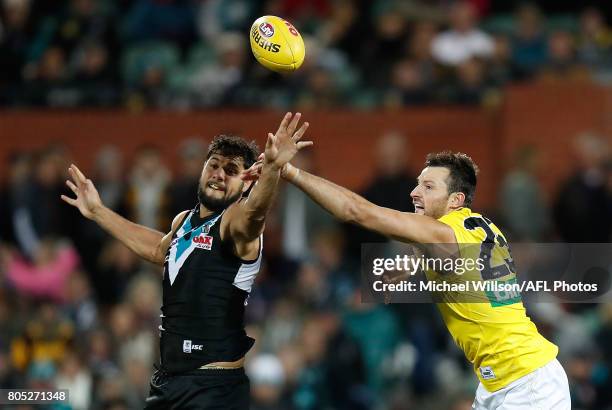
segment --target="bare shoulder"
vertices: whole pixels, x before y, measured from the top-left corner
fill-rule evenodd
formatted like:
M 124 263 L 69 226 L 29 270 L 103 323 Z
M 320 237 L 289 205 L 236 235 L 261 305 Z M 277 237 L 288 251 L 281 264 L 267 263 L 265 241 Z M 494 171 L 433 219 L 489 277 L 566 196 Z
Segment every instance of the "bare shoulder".
M 185 210 L 176 215 L 172 222 L 171 227 L 171 232 L 172 232 L 176 231 L 179 227 L 180 224 L 188 213 L 190 212 L 189 210 Z

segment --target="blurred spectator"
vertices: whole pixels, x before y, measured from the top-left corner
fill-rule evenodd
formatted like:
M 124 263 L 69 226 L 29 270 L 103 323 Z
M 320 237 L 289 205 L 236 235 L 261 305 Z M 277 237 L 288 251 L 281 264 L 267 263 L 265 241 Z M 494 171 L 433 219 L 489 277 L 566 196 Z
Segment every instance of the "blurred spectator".
M 183 48 L 185 48 L 193 43 L 196 38 L 195 17 L 196 13 L 195 4 L 188 0 L 136 0 L 133 4 L 126 17 L 125 24 L 125 28 L 127 37 L 135 41 L 158 40 L 166 40 L 178 44 Z
M 540 11 L 536 5 L 532 3 L 525 3 L 519 7 L 515 15 L 516 25 L 516 30 L 512 38 L 512 56 L 513 64 L 516 66 L 519 77 L 525 77 L 533 74 L 546 62 L 547 52 L 547 42 L 542 23 L 542 17 Z
M 247 368 L 247 373 L 250 379 L 252 396 L 251 410 L 284 410 L 289 408 L 288 404 L 283 396 L 283 388 L 285 381 L 285 373 L 281 361 L 275 356 L 271 354 L 262 354 L 251 359 Z
M 315 37 L 307 36 L 304 40 L 308 55 L 300 68 L 290 79 L 289 84 L 295 103 L 299 106 L 312 110 L 321 107 L 336 107 L 347 102 L 347 93 L 358 92 L 359 85 L 358 73 L 354 71 L 348 63 L 347 57 L 337 49 L 327 47 Z
M 64 288 L 64 303 L 63 310 L 65 315 L 75 324 L 76 332 L 82 334 L 92 329 L 97 323 L 97 306 L 92 297 L 90 285 L 85 275 L 78 271 L 71 275 Z
M 493 54 L 494 46 L 493 41 L 489 35 L 476 28 L 477 24 L 477 16 L 476 11 L 472 3 L 465 1 L 454 2 L 450 10 L 450 29 L 437 35 L 433 41 L 432 46 L 432 53 L 435 59 L 439 62 L 446 65 L 455 66 L 465 62 L 470 59 L 475 57 L 482 58 L 488 58 Z
M 193 209 L 198 202 L 197 193 L 200 178 L 204 165 L 206 154 L 206 145 L 201 138 L 192 138 L 182 142 L 178 152 L 180 168 L 177 176 L 171 185 L 170 192 L 171 203 L 170 208 L 170 215 L 173 217 L 183 211 Z
M 612 69 L 612 31 L 606 23 L 605 19 L 600 10 L 593 8 L 588 8 L 580 15 L 580 31 L 578 39 L 578 58 L 580 62 L 588 66 L 596 72 L 600 72 Z
M 33 261 L 29 262 L 19 255 L 14 253 L 10 256 L 6 264 L 6 270 L 8 281 L 21 293 L 36 298 L 48 298 L 56 302 L 64 301 L 64 288 L 77 266 L 79 259 L 75 249 L 71 246 L 48 238 L 41 241 L 36 251 Z
M 279 205 L 281 217 L 283 254 L 296 260 L 302 260 L 310 255 L 311 251 L 309 246 L 316 232 L 337 225 L 332 216 L 320 207 L 298 188 L 291 184 L 285 184 L 279 196 Z M 296 166 L 308 172 L 316 172 L 312 151 L 304 150 L 297 155 L 293 161 Z
M 96 402 L 104 409 L 129 409 L 134 408 L 133 405 L 143 407 L 142 403 L 132 403 L 130 400 L 130 396 L 131 392 L 128 391 L 127 383 L 123 374 L 116 370 L 110 370 L 102 374 L 97 384 Z
M 69 107 L 77 105 L 78 97 L 73 88 L 71 88 L 69 81 L 67 56 L 64 50 L 59 47 L 55 46 L 47 49 L 34 67 L 31 77 L 26 78 L 25 89 L 25 95 L 26 103 L 33 106 Z
M 500 207 L 504 221 L 508 230 L 507 235 L 512 241 L 531 241 L 536 242 L 544 240 L 550 225 L 548 210 L 541 195 L 542 189 L 537 178 L 537 174 L 540 163 L 540 154 L 532 147 L 527 146 L 519 149 L 515 154 L 513 167 L 505 177 L 501 185 L 500 194 Z
M 93 0 L 69 0 L 66 8 L 57 21 L 57 29 L 51 41 L 53 45 L 62 49 L 66 56 L 71 56 L 82 47 L 92 43 L 96 43 L 101 45 L 114 53 L 119 47 L 119 42 L 113 21 L 115 16 L 110 15 L 109 10 L 103 8 L 104 2 Z
M 118 77 L 114 71 L 110 60 L 109 51 L 103 44 L 91 42 L 84 45 L 79 51 L 75 57 L 75 68 L 74 81 L 79 91 L 79 106 L 85 106 L 104 107 L 113 106 L 117 104 L 119 100 L 119 91 L 117 88 Z
M 367 39 L 363 45 L 361 51 L 362 59 L 361 63 L 364 69 L 364 76 L 371 86 L 380 86 L 387 83 L 386 79 L 389 75 L 393 64 L 399 60 L 405 54 L 406 44 L 406 39 L 408 32 L 408 25 L 406 20 L 402 14 L 397 11 L 398 4 L 389 1 L 378 13 L 374 15 L 373 32 Z
M 296 410 L 312 410 L 326 408 L 330 403 L 330 391 L 326 388 L 328 381 L 326 371 L 325 355 L 328 335 L 325 329 L 324 317 L 314 316 L 305 321 L 299 340 L 301 344 L 304 361 L 304 365 L 301 372 L 292 398 L 293 404 Z
M 577 161 L 576 168 L 571 176 L 563 183 L 555 201 L 554 214 L 556 225 L 562 240 L 569 243 L 609 242 L 612 230 L 612 214 L 610 213 L 612 197 L 607 186 L 606 162 L 610 156 L 610 150 L 609 143 L 597 135 L 589 134 L 582 134 L 574 140 L 574 148 Z
M 325 316 L 326 329 L 328 333 L 328 346 L 326 354 L 326 361 L 328 365 L 327 376 L 331 392 L 330 399 L 334 408 L 341 410 L 351 410 L 368 409 L 372 407 L 375 401 L 373 392 L 368 386 L 368 378 L 362 350 L 356 340 L 350 336 L 347 330 L 343 325 L 340 315 L 328 312 Z
M 387 306 L 361 303 L 360 291 L 355 291 L 348 310 L 344 315 L 342 321 L 348 335 L 356 341 L 362 351 L 368 385 L 376 396 L 380 395 L 384 389 L 384 379 L 383 374 L 380 370 L 386 358 L 392 354 L 400 340 L 400 330 L 396 318 Z
M 74 327 L 72 323 L 61 316 L 58 307 L 52 303 L 43 302 L 36 311 L 36 315 L 25 324 L 22 335 L 12 341 L 11 350 L 11 359 L 14 366 L 19 370 L 23 370 L 29 367 L 31 371 L 35 371 L 50 362 L 59 363 L 69 351 L 74 335 Z
M 94 328 L 88 333 L 86 354 L 89 368 L 90 368 L 96 380 L 106 374 L 117 371 L 117 367 L 114 361 L 115 360 L 111 335 L 110 335 L 109 331 L 98 328 Z
M 489 89 L 485 73 L 485 67 L 483 63 L 477 59 L 471 59 L 462 63 L 457 67 L 456 74 L 458 80 L 450 90 L 449 97 L 452 102 L 464 105 L 479 105 L 485 103 L 485 98 Z
M 422 22 L 416 22 L 413 27 L 408 47 L 408 53 L 418 66 L 418 69 L 425 83 L 429 86 L 435 85 L 438 75 L 433 57 L 431 53 L 431 44 L 436 35 L 437 29 L 436 25 L 427 21 Z
M 431 101 L 430 94 L 431 84 L 427 84 L 423 74 L 419 66 L 415 61 L 409 60 L 402 60 L 393 67 L 392 73 L 391 88 L 386 97 L 386 104 L 394 106 L 401 106 L 422 105 Z
M 515 68 L 512 61 L 512 53 L 510 40 L 507 36 L 499 35 L 494 38 L 495 46 L 494 53 L 489 64 L 487 79 L 490 81 L 491 85 L 499 88 L 512 80 L 517 76 Z
M 294 341 L 299 335 L 302 324 L 302 318 L 300 317 L 299 304 L 292 298 L 281 298 L 277 299 L 270 312 L 269 318 L 266 322 L 264 331 L 264 338 L 261 342 L 264 349 L 275 352 L 281 350 L 282 347 Z
M 284 17 L 301 27 L 308 27 L 317 23 L 328 16 L 332 2 L 328 0 L 267 0 L 264 6 L 264 14 L 279 15 Z
M 111 331 L 114 339 L 113 341 L 118 350 L 115 357 L 116 363 L 123 364 L 132 359 L 139 360 L 145 363 L 153 363 L 155 355 L 154 352 L 155 340 L 151 331 L 153 327 L 148 328 L 145 330 L 143 324 L 137 318 L 133 308 L 127 304 L 124 304 L 113 307 L 109 321 Z
M 367 31 L 362 28 L 368 25 L 366 9 L 359 0 L 342 0 L 331 2 L 330 18 L 323 20 L 318 32 L 317 36 L 321 43 L 324 47 L 337 49 L 343 52 L 346 57 L 350 59 L 353 63 L 358 62 L 362 45 L 366 41 Z
M 65 389 L 69 391 L 69 400 L 70 404 L 74 410 L 85 410 L 91 408 L 91 403 L 93 384 L 92 376 L 90 372 L 84 365 L 76 353 L 70 352 L 63 359 L 59 368 L 58 374 L 55 380 L 55 388 L 60 389 Z
M 132 251 L 119 241 L 112 239 L 105 243 L 100 255 L 96 269 L 97 274 L 92 277 L 93 286 L 96 291 L 96 297 L 98 302 L 103 306 L 113 305 L 122 300 L 128 283 L 136 274 L 139 270 L 141 265 L 141 261 Z
M 0 61 L 0 99 L 0 105 L 8 104 L 18 96 L 18 89 L 17 85 L 21 82 L 23 75 L 22 71 L 24 66 L 33 58 L 32 51 L 37 28 L 35 19 L 33 17 L 31 0 L 7 0 L 2 2 L 0 29 L 0 53 L 3 57 Z
M 297 109 L 304 110 L 331 109 L 340 106 L 343 98 L 338 88 L 332 71 L 328 68 L 321 66 L 317 66 L 306 72 L 306 82 L 307 86 L 298 97 L 296 103 Z
M 94 176 L 96 183 L 96 187 L 105 206 L 116 211 L 121 211 L 122 201 L 125 188 L 125 178 L 122 154 L 117 146 L 108 145 L 101 148 L 96 155 Z
M 256 16 L 257 7 L 255 3 L 247 0 L 210 0 L 200 3 L 197 15 L 197 25 L 199 33 L 208 44 L 215 44 L 222 33 L 233 32 L 246 32 L 249 28 Z
M 588 79 L 588 73 L 585 67 L 578 62 L 575 50 L 575 42 L 570 33 L 565 31 L 556 31 L 549 36 L 548 43 L 548 60 L 546 65 L 542 70 L 540 74 L 541 79 L 547 81 L 553 81 L 584 80 Z
M 170 178 L 170 173 L 162 162 L 161 156 L 158 148 L 153 146 L 143 146 L 137 152 L 129 178 L 125 201 L 129 218 L 139 224 L 165 232 L 170 224 L 171 218 L 168 213 L 169 202 L 168 193 Z
M 74 215 L 74 211 L 65 206 L 58 198 L 67 191 L 65 184 L 65 179 L 69 162 L 66 148 L 60 144 L 54 144 L 46 148 L 39 153 L 35 166 L 31 190 L 31 196 L 29 205 L 35 231 L 39 237 L 59 235 L 66 235 L 72 232 L 73 227 L 64 225 L 62 221 L 68 220 L 70 215 Z
M 355 278 L 351 278 L 351 269 L 343 262 L 343 254 L 344 242 L 340 231 L 336 230 L 319 231 L 313 239 L 314 261 L 303 263 L 297 274 L 297 287 L 295 295 L 302 304 L 314 310 L 328 310 L 335 306 L 341 306 L 353 291 Z
M 235 33 L 225 33 L 220 36 L 215 44 L 217 56 L 216 61 L 211 64 L 202 64 L 192 76 L 189 82 L 194 105 L 201 107 L 215 106 L 234 102 L 232 92 L 234 88 L 238 86 L 243 79 L 244 69 L 246 40 L 241 34 Z
M 146 361 L 139 357 L 128 358 L 123 358 L 122 371 L 126 376 L 126 392 L 125 396 L 129 403 L 131 408 L 139 408 L 144 407 L 146 397 L 148 396 L 150 386 L 149 385 L 151 369 L 151 361 Z
M 33 217 L 31 213 L 35 199 L 33 198 L 31 181 L 32 175 L 33 161 L 31 155 L 24 153 L 15 153 L 9 156 L 8 165 L 8 177 L 7 184 L 2 188 L 0 205 L 1 209 L 0 218 L 2 227 L 0 237 L 3 241 L 17 245 L 27 256 L 31 257 L 35 253 L 40 238 L 34 226 Z
M 97 190 L 104 205 L 120 214 L 124 214 L 125 178 L 121 154 L 116 147 L 108 145 L 101 148 L 96 155 L 93 176 Z M 95 283 L 94 289 L 98 289 L 98 284 L 104 288 L 108 287 L 107 283 L 111 278 L 104 279 L 104 283 L 95 277 L 96 265 L 100 254 L 104 248 L 108 235 L 94 222 L 85 218 L 74 218 L 72 223 L 74 227 L 74 243 L 82 257 L 82 262 L 90 281 Z
M 409 142 L 406 136 L 396 131 L 389 131 L 382 135 L 376 143 L 375 151 L 376 155 L 376 163 L 373 180 L 366 186 L 362 193 L 365 198 L 377 205 L 405 212 L 413 212 L 414 210 L 410 193 L 416 185 L 416 177 L 408 167 L 411 158 Z M 350 225 L 346 225 L 347 251 L 352 258 L 358 259 L 361 252 L 361 243 L 386 242 L 387 239 L 375 233 Z

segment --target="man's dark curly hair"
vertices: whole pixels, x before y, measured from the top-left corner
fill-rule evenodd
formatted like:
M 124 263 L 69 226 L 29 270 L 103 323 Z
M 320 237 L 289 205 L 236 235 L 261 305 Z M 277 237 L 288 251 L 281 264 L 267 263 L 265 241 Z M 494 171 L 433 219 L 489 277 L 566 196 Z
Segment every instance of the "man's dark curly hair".
M 222 134 L 215 137 L 210 145 L 209 144 L 206 160 L 207 160 L 214 154 L 218 154 L 227 157 L 239 157 L 243 159 L 244 168 L 247 169 L 254 163 L 255 163 L 259 154 L 259 149 L 254 141 L 248 142 L 239 136 Z
M 427 167 L 443 167 L 448 169 L 450 173 L 447 180 L 448 194 L 455 192 L 463 192 L 465 196 L 464 206 L 470 207 L 474 198 L 477 181 L 478 168 L 471 157 L 463 153 L 454 153 L 450 151 L 442 151 L 444 152 L 431 153 L 427 155 L 425 165 Z

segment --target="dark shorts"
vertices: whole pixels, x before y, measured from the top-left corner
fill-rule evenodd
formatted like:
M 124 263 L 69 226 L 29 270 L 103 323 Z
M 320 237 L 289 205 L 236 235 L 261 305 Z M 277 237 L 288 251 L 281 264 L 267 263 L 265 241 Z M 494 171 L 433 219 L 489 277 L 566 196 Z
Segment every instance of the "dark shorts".
M 146 400 L 145 410 L 178 409 L 184 410 L 191 409 L 211 410 L 216 409 L 248 410 L 250 401 L 250 383 L 242 367 L 238 369 L 217 369 L 197 370 L 179 374 L 170 375 L 159 370 L 155 371 L 151 379 L 149 396 Z

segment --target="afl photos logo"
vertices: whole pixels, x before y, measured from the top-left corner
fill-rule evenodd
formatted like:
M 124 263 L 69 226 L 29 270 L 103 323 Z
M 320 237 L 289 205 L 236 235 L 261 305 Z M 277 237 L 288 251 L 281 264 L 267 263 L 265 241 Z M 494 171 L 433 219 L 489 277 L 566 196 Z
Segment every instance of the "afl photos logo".
M 273 36 L 275 31 L 274 32 L 274 27 L 269 23 L 268 22 L 264 22 L 259 25 L 259 30 L 261 34 L 265 37 L 269 38 Z

